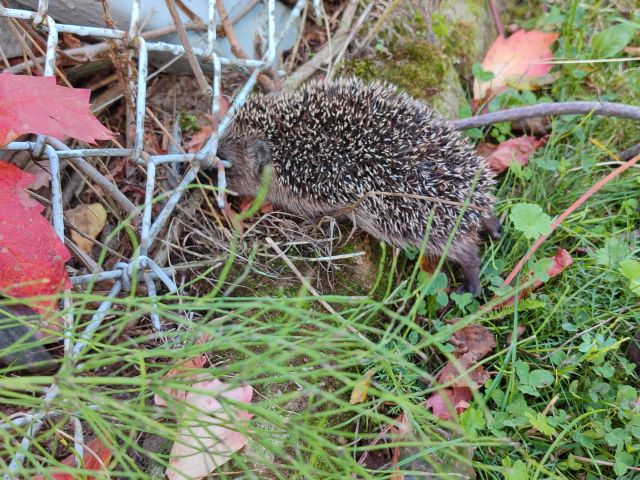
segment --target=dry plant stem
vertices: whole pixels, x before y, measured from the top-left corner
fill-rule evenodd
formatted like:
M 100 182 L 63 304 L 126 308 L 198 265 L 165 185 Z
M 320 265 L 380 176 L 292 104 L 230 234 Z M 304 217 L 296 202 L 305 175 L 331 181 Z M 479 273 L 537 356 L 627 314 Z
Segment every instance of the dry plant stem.
M 358 19 L 353 27 L 350 32 L 338 54 L 336 56 L 334 60 L 334 64 L 339 64 L 347 50 L 349 46 L 353 41 L 356 35 L 364 23 L 364 22 L 369 15 L 375 3 L 369 3 L 365 10 Z
M 221 24 L 231 48 L 232 53 L 239 59 L 247 59 L 248 57 L 246 53 L 241 47 L 235 34 L 232 23 L 224 7 L 222 0 L 216 0 L 216 7 L 221 20 Z M 258 81 L 263 89 L 269 92 L 275 91 L 275 87 L 273 81 L 266 75 L 263 73 L 258 76 Z
M 128 215 L 132 216 L 137 213 L 136 206 L 112 183 L 107 179 L 97 170 L 82 158 L 76 157 L 67 160 L 74 165 L 102 188 Z M 69 148 L 61 141 L 51 137 L 47 137 L 45 141 L 57 150 L 69 150 Z
M 315 54 L 313 58 L 300 67 L 284 82 L 285 89 L 294 90 L 310 77 L 324 64 L 330 62 L 333 53 L 341 51 L 345 44 L 358 6 L 358 0 L 350 0 L 344 11 L 339 27 L 332 39 L 332 45 L 326 45 Z
M 603 466 L 613 467 L 616 465 L 612 462 L 602 460 L 587 458 L 588 457 L 576 456 L 574 455 L 574 459 L 580 463 L 591 464 L 595 464 Z M 632 471 L 640 472 L 640 467 L 628 466 L 626 468 Z
M 61 51 L 62 54 L 78 62 L 82 62 L 90 60 L 109 49 L 110 45 L 106 42 L 86 45 L 84 46 Z M 152 40 L 165 35 L 176 32 L 175 24 L 143 33 L 140 35 L 146 40 Z M 35 59 L 11 67 L 10 72 L 15 74 L 23 71 L 28 68 L 39 64 L 45 62 L 45 57 L 42 56 Z M 184 25 L 186 30 L 206 30 L 206 28 L 193 24 Z
M 384 11 L 378 20 L 375 25 L 368 33 L 364 40 L 362 41 L 361 45 L 365 46 L 369 44 L 377 34 L 393 11 L 402 3 L 402 0 L 393 0 Z
M 0 45 L 0 56 L 2 60 L 6 70 L 8 70 L 12 67 L 11 66 L 5 53 L 3 49 L 2 50 L 2 45 Z
M 504 110 L 453 121 L 452 124 L 455 129 L 462 130 L 490 125 L 501 122 L 507 122 L 539 117 L 554 116 L 572 114 L 589 114 L 630 119 L 640 121 L 640 107 L 620 103 L 577 101 L 575 102 L 564 102 L 550 103 Z
M 498 8 L 495 0 L 488 0 L 489 5 L 490 9 L 496 29 L 498 35 L 504 38 L 504 28 L 501 21 Z
M 323 300 L 321 295 L 310 283 L 307 278 L 302 275 L 302 274 L 293 263 L 273 240 L 269 236 L 266 239 L 267 244 L 277 253 L 301 282 L 310 293 L 317 298 L 320 304 L 330 313 L 337 316 L 337 313 L 327 302 Z
M 65 236 L 65 245 L 82 264 L 88 269 L 90 273 L 96 273 L 103 272 L 103 269 L 85 252 L 80 248 L 69 238 Z
M 639 144 L 625 150 L 620 153 L 619 157 L 621 161 L 626 161 L 638 155 L 640 155 L 640 144 Z
M 181 0 L 175 0 L 176 5 L 180 8 L 193 23 L 207 29 L 205 22 L 197 15 Z
M 211 89 L 203 73 L 199 63 L 194 54 L 185 29 L 178 12 L 174 0 L 164 0 L 177 30 L 178 35 L 185 50 L 185 54 L 193 72 L 202 93 L 209 95 L 211 93 Z
M 266 242 L 283 260 L 291 270 L 312 295 L 317 298 L 319 303 L 330 313 L 343 321 L 345 319 L 338 313 L 324 300 L 323 300 L 321 295 L 309 282 L 280 248 L 270 237 L 266 237 Z M 346 329 L 351 333 L 359 338 L 368 345 L 372 343 L 370 340 L 366 338 L 363 334 L 350 325 L 346 325 Z
M 505 286 L 509 285 L 522 269 L 525 264 L 542 244 L 557 228 L 568 216 L 580 207 L 583 203 L 610 181 L 632 166 L 640 160 L 639 154 L 618 167 L 596 183 L 591 187 L 576 201 L 552 222 L 550 233 L 540 236 L 534 243 L 526 254 L 518 263 L 504 281 L 503 284 Z

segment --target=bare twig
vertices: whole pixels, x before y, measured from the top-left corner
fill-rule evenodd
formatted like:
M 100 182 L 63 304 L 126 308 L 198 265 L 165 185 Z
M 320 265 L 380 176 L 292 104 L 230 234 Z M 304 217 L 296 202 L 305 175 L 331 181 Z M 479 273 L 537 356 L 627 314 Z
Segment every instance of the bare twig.
M 196 80 L 200 88 L 201 92 L 210 95 L 212 91 L 211 87 L 208 83 L 203 73 L 199 62 L 194 54 L 185 29 L 176 7 L 175 0 L 164 0 L 177 30 L 178 35 L 185 50 L 185 54 L 193 72 Z
M 360 16 L 351 30 L 342 47 L 339 52 L 336 56 L 334 60 L 335 64 L 339 64 L 342 58 L 358 32 L 369 15 L 371 11 L 374 6 L 373 2 L 367 6 L 365 10 Z
M 74 157 L 67 160 L 73 164 L 103 189 L 127 214 L 133 216 L 136 212 L 136 206 L 112 183 L 107 179 L 97 170 L 82 158 Z M 47 137 L 47 142 L 57 150 L 68 150 L 69 148 L 61 141 L 51 137 Z
M 224 7 L 222 0 L 216 0 L 216 7 L 221 20 L 221 24 L 231 48 L 232 53 L 239 59 L 246 59 L 249 58 L 240 45 L 233 29 L 233 26 Z M 269 92 L 275 91 L 275 86 L 273 81 L 266 75 L 263 73 L 258 76 L 258 81 L 263 89 Z
M 504 110 L 453 121 L 453 126 L 458 130 L 462 130 L 490 125 L 501 122 L 507 122 L 539 117 L 554 116 L 572 114 L 588 114 L 624 118 L 640 121 L 640 107 L 620 103 L 604 102 L 574 101 L 576 102 L 562 102 L 541 104 Z
M 361 45 L 365 46 L 369 44 L 377 34 L 382 27 L 386 22 L 389 17 L 398 6 L 402 3 L 401 0 L 394 0 L 390 2 L 382 14 L 378 19 L 375 25 L 367 34 Z
M 315 54 L 313 58 L 300 67 L 284 82 L 285 89 L 294 90 L 305 81 L 309 78 L 324 64 L 330 62 L 332 57 L 335 52 L 340 52 L 346 43 L 348 36 L 358 5 L 358 0 L 350 0 L 345 9 L 338 29 L 333 37 L 331 45 L 327 44 Z
M 59 51 L 64 55 L 75 61 L 80 62 L 90 60 L 101 54 L 109 49 L 110 45 L 106 41 L 101 43 L 90 44 L 75 48 Z M 141 36 L 146 40 L 152 40 L 177 31 L 175 25 L 170 25 L 142 33 Z M 44 63 L 45 59 L 44 55 L 35 59 L 12 66 L 9 70 L 13 74 L 20 73 L 30 67 Z M 206 30 L 206 28 L 196 24 L 184 24 L 185 30 L 193 30 L 197 31 Z
M 526 254 L 517 264 L 502 284 L 505 286 L 509 285 L 522 269 L 526 263 L 540 246 L 557 228 L 567 217 L 577 209 L 589 198 L 610 181 L 632 166 L 640 160 L 639 154 L 618 167 L 596 183 L 591 187 L 577 200 L 552 222 L 549 233 L 540 236 L 534 243 Z
M 626 161 L 638 155 L 640 155 L 640 144 L 639 144 L 625 150 L 620 153 L 619 157 L 621 161 Z
M 614 467 L 615 463 L 603 460 L 595 459 L 579 456 L 574 455 L 573 458 L 577 461 L 581 463 L 590 464 L 595 464 L 603 466 Z M 640 467 L 628 466 L 627 465 L 627 469 L 638 472 L 640 472 Z
M 337 312 L 324 300 L 319 292 L 311 285 L 309 281 L 297 268 L 293 263 L 273 240 L 269 237 L 267 237 L 266 242 L 278 255 L 287 265 L 305 287 L 314 297 L 318 298 L 318 302 L 330 313 L 337 316 Z
M 497 33 L 499 36 L 504 37 L 504 28 L 502 24 L 497 6 L 495 0 L 488 0 L 489 5 L 492 16 Z
M 206 29 L 207 27 L 206 23 L 196 14 L 181 0 L 175 0 L 176 5 L 180 8 L 193 23 L 202 27 Z

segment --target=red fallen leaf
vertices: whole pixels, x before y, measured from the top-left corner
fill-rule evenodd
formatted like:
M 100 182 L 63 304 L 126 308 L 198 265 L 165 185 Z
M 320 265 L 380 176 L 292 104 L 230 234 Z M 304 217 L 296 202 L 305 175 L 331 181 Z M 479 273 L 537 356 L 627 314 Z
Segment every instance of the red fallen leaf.
M 510 86 L 520 89 L 540 87 L 540 79 L 544 77 L 550 72 L 552 65 L 546 62 L 552 59 L 551 45 L 555 42 L 559 35 L 555 33 L 519 30 L 506 39 L 501 36 L 497 38 L 488 51 L 482 63 L 483 70 L 494 73 L 494 79 L 487 81 L 480 81 L 474 78 L 474 99 L 483 99 L 489 94 L 496 94 Z
M 86 443 L 84 450 L 82 469 L 86 471 L 101 471 L 108 467 L 112 457 L 112 451 L 107 447 L 103 443 L 98 437 Z M 51 478 L 55 480 L 74 480 L 81 477 L 79 475 L 68 473 L 52 473 L 46 478 Z M 70 467 L 75 464 L 76 454 L 72 454 L 61 461 L 62 464 Z M 44 480 L 44 475 L 35 475 L 32 480 Z M 82 476 L 88 480 L 92 480 L 95 478 L 87 475 L 86 477 Z
M 499 173 L 507 169 L 512 162 L 516 162 L 523 166 L 527 164 L 530 155 L 538 148 L 546 143 L 548 137 L 544 137 L 540 139 L 530 136 L 521 136 L 523 137 L 512 138 L 501 143 L 491 152 L 486 157 L 488 163 L 495 172 Z
M 443 419 L 450 419 L 454 410 L 458 415 L 467 408 L 472 397 L 472 391 L 481 388 L 490 377 L 489 373 L 482 365 L 474 366 L 477 362 L 495 348 L 495 338 L 487 328 L 479 324 L 472 324 L 462 328 L 454 333 L 450 340 L 455 347 L 454 354 L 457 358 L 460 370 L 453 361 L 448 362 L 437 377 L 437 384 L 454 384 L 433 394 L 425 403 L 426 407 L 431 409 L 434 415 Z
M 11 164 L 0 161 L 0 292 L 13 297 L 23 298 L 40 295 L 53 295 L 62 289 L 71 288 L 71 284 L 65 269 L 65 263 L 71 256 L 48 222 L 39 213 L 45 208 L 29 196 L 23 189 L 33 181 L 33 177 Z M 43 311 L 55 309 L 55 301 L 45 300 L 33 305 L 36 309 Z
M 251 419 L 253 415 L 239 408 L 224 408 L 218 399 L 222 397 L 248 404 L 252 402 L 253 388 L 248 384 L 230 390 L 224 383 L 214 379 L 193 384 L 193 388 L 198 390 L 188 392 L 183 401 L 198 412 L 195 416 L 181 419 L 181 428 L 170 454 L 169 466 L 165 472 L 169 480 L 180 479 L 198 479 L 208 476 L 214 469 L 227 462 L 232 454 L 247 445 L 247 438 L 241 433 L 231 428 L 238 423 L 243 423 Z
M 569 252 L 564 249 L 558 248 L 555 256 L 551 258 L 552 263 L 548 268 L 546 272 L 550 277 L 556 276 L 563 272 L 568 267 L 573 264 L 573 260 Z M 521 291 L 519 295 L 520 299 L 526 298 L 530 293 L 545 283 L 537 279 L 532 286 L 528 289 Z M 511 297 L 493 308 L 501 308 L 510 305 L 514 303 L 515 298 Z M 533 275 L 533 272 L 529 272 L 529 275 Z
M 552 262 L 547 270 L 547 274 L 551 277 L 553 277 L 563 272 L 563 270 L 573 264 L 573 260 L 569 252 L 564 249 L 559 248 L 556 253 L 556 255 L 552 258 Z M 542 283 L 540 281 L 540 286 Z
M 197 132 L 195 132 L 192 136 L 190 140 L 186 145 L 186 149 L 188 153 L 197 153 L 201 149 L 203 145 L 206 141 L 211 135 L 213 129 L 211 125 L 201 127 Z
M 56 85 L 55 77 L 36 77 L 3 73 L 0 77 L 0 146 L 7 144 L 22 134 L 30 133 L 47 135 L 61 139 L 66 136 L 72 137 L 90 143 L 96 143 L 96 140 L 109 140 L 113 137 L 112 133 L 97 120 L 89 111 L 90 90 L 69 88 Z
M 458 415 L 467 409 L 472 396 L 472 390 L 467 387 L 459 387 L 461 388 L 444 389 L 431 395 L 425 402 L 425 406 L 432 410 L 433 414 L 439 418 L 446 420 L 451 418 L 453 409 Z
M 192 370 L 202 368 L 205 364 L 207 360 L 207 356 L 204 353 L 198 356 L 184 361 L 171 369 L 163 378 L 168 378 L 176 376 L 186 376 L 186 378 L 192 381 L 196 381 L 198 376 L 193 374 Z M 177 399 L 182 399 L 186 398 L 187 392 L 172 388 L 163 389 L 164 392 Z M 154 401 L 156 405 L 163 406 L 167 404 L 165 400 L 161 395 L 157 394 L 154 397 Z M 206 334 L 202 334 L 196 339 L 195 344 L 198 345 L 205 343 L 210 337 Z

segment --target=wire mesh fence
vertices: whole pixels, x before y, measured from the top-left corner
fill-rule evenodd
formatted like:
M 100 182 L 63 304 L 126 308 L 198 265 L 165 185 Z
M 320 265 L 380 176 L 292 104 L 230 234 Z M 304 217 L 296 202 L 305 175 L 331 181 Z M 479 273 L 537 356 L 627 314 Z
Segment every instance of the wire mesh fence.
M 69 160 L 93 181 L 108 191 L 113 199 L 133 219 L 139 218 L 140 224 L 139 246 L 131 260 L 118 262 L 113 270 L 92 274 L 76 276 L 70 279 L 75 287 L 103 280 L 114 280 L 113 286 L 95 312 L 78 340 L 74 342 L 72 333 L 76 316 L 69 291 L 64 292 L 65 331 L 64 336 L 64 354 L 72 363 L 86 347 L 92 336 L 100 326 L 114 298 L 124 291 L 130 291 L 132 281 L 142 280 L 153 303 L 157 281 L 170 293 L 178 290 L 170 267 L 162 268 L 148 256 L 149 250 L 167 223 L 187 188 L 194 180 L 201 168 L 216 168 L 218 172 L 218 206 L 224 207 L 225 169 L 230 164 L 215 157 L 219 135 L 226 129 L 256 83 L 258 76 L 263 70 L 274 66 L 279 44 L 297 16 L 299 16 L 307 0 L 299 0 L 291 12 L 282 32 L 276 33 L 275 0 L 265 0 L 267 9 L 266 22 L 267 42 L 264 56 L 258 60 L 219 56 L 215 50 L 216 28 L 220 19 L 215 0 L 208 0 L 208 16 L 204 47 L 200 48 L 145 40 L 141 35 L 141 0 L 133 0 L 128 31 L 79 25 L 58 24 L 48 14 L 49 0 L 39 0 L 37 11 L 19 10 L 0 6 L 0 16 L 29 21 L 36 29 L 46 32 L 47 39 L 44 66 L 44 76 L 53 76 L 55 72 L 59 34 L 68 33 L 83 37 L 114 40 L 127 48 L 132 59 L 137 57 L 137 70 L 135 79 L 130 82 L 130 90 L 135 93 L 135 134 L 132 148 L 70 148 L 59 140 L 41 136 L 34 142 L 14 142 L 2 148 L 11 151 L 29 151 L 34 158 L 49 159 L 51 172 L 51 207 L 54 230 L 64 243 L 64 225 L 60 161 Z M 190 48 L 200 62 L 209 64 L 213 72 L 210 79 L 211 113 L 215 119 L 220 112 L 222 65 L 233 65 L 251 70 L 250 74 L 222 120 L 216 124 L 210 137 L 198 153 L 186 154 L 146 155 L 144 151 L 149 52 L 168 52 L 177 57 L 185 55 Z M 89 157 L 125 157 L 146 170 L 145 200 L 143 205 L 135 205 L 85 159 Z M 27 433 L 20 443 L 20 449 L 13 457 L 4 478 L 12 478 L 23 462 L 32 442 L 47 417 L 61 415 L 57 410 L 36 412 L 0 425 L 1 429 L 25 428 Z M 154 218 L 153 211 L 157 166 L 169 163 L 187 163 L 191 165 L 175 190 L 168 196 L 160 212 Z M 80 462 L 83 456 L 84 442 L 81 422 L 77 418 L 71 417 L 74 428 L 74 448 Z M 51 404 L 59 393 L 59 385 L 53 383 L 46 390 L 43 400 L 45 405 Z M 152 310 L 150 314 L 153 327 L 156 331 L 162 331 L 162 322 L 158 312 Z M 319 1 L 312 1 L 314 8 L 319 9 Z

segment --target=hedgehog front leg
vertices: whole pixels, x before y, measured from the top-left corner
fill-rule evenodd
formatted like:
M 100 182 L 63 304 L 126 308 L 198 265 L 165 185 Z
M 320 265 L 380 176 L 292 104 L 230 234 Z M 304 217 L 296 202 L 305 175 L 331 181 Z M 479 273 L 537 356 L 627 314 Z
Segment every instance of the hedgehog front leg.
M 448 254 L 449 258 L 459 264 L 462 270 L 464 277 L 458 292 L 470 292 L 474 297 L 479 297 L 481 292 L 480 278 L 480 260 L 477 242 L 468 240 L 462 242 L 451 248 Z

